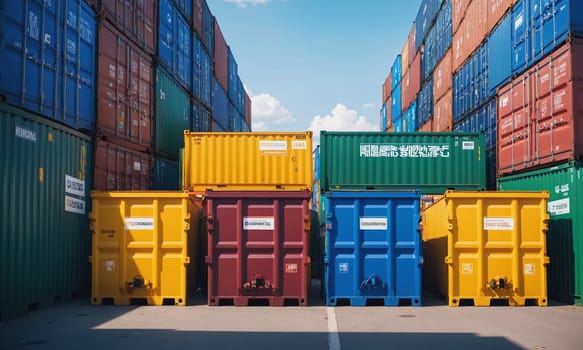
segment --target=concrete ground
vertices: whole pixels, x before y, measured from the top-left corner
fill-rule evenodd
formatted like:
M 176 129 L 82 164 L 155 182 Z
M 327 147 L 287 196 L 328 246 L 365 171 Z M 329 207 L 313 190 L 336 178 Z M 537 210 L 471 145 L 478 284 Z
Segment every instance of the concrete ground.
M 583 349 L 583 307 L 553 303 L 546 307 L 448 307 L 443 300 L 424 295 L 423 307 L 390 307 L 378 306 L 356 307 L 326 307 L 319 296 L 319 286 L 315 282 L 308 307 L 285 307 L 279 308 L 260 306 L 238 307 L 228 306 L 208 307 L 203 296 L 193 296 L 186 307 L 168 306 L 118 306 L 90 305 L 89 299 L 76 300 L 31 313 L 17 319 L 0 323 L 0 349 L 197 349 L 270 349 L 275 350 L 310 349 L 487 349 Z

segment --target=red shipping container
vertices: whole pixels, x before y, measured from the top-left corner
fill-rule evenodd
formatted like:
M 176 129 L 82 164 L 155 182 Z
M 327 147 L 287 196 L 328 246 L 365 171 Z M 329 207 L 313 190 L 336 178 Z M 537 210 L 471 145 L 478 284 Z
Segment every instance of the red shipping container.
M 403 79 L 405 76 L 405 74 L 412 62 L 412 57 L 414 57 L 415 51 L 414 42 L 412 49 L 411 47 L 410 42 L 412 35 L 414 40 L 415 26 L 414 22 L 412 28 L 410 31 L 402 49 L 401 53 L 402 75 Z
M 456 33 L 468 7 L 472 0 L 452 0 L 452 33 Z
M 415 56 L 412 64 L 404 75 L 402 83 L 402 112 L 406 111 L 409 107 L 413 101 L 415 101 L 421 86 L 421 56 L 419 52 Z
M 98 132 L 106 137 L 113 137 L 120 140 L 124 146 L 134 148 L 141 151 L 148 151 L 151 147 L 152 139 L 151 135 L 153 74 L 152 69 L 153 64 L 152 57 L 137 47 L 111 25 L 106 22 L 99 23 L 98 59 L 97 126 Z
M 487 0 L 488 4 L 487 5 L 488 14 L 487 12 L 487 23 L 486 32 L 489 33 L 511 8 L 516 1 L 517 0 Z
M 392 90 L 392 75 L 390 71 L 383 85 L 383 92 L 382 101 L 380 102 L 384 103 L 390 98 Z
M 156 0 L 102 0 L 100 1 L 94 1 L 98 13 L 103 13 L 106 19 L 112 23 L 119 31 L 124 33 L 136 46 L 150 54 L 156 53 L 156 42 L 157 36 L 156 31 L 157 25 L 156 10 L 158 6 Z
M 418 130 L 418 132 L 432 132 L 433 130 L 433 118 L 429 118 Z
M 193 21 L 192 25 L 196 33 L 198 33 L 198 38 L 202 38 L 204 34 L 203 33 L 203 16 L 204 0 L 192 0 Z
M 224 90 L 228 93 L 228 47 L 221 31 L 217 20 L 215 18 L 214 27 L 214 74 L 217 80 Z
M 387 129 L 392 128 L 393 124 L 392 117 L 392 98 L 389 94 L 387 101 L 386 100 L 387 119 L 386 123 L 387 127 Z
M 543 59 L 521 76 L 499 90 L 497 105 L 498 140 L 498 174 L 502 175 L 525 170 L 530 170 L 568 160 L 579 159 L 583 156 L 583 88 L 583 66 L 578 63 L 583 61 L 583 39 L 574 38 L 549 56 Z
M 416 30 L 416 26 L 414 22 L 408 35 L 407 40 L 408 50 L 409 54 L 408 57 L 407 66 L 410 66 L 413 62 L 413 60 L 416 56 L 412 53 L 419 54 L 415 50 Z M 421 51 L 421 48 L 418 50 Z
M 433 80 L 433 95 L 435 101 L 439 100 L 446 92 L 452 88 L 452 81 L 453 77 L 452 70 L 452 56 L 451 49 L 448 49 L 442 59 L 438 64 L 434 71 Z
M 452 95 L 452 91 L 450 88 L 438 101 L 434 101 L 434 114 L 433 131 L 438 132 L 448 132 L 452 130 L 453 121 L 452 112 L 453 114 L 452 102 L 453 104 Z
M 292 301 L 301 306 L 307 305 L 311 263 L 309 255 L 310 223 L 311 219 L 309 204 L 311 193 L 307 191 L 296 192 L 282 191 L 207 191 L 203 211 L 203 220 L 207 226 L 207 240 L 208 254 L 205 260 L 208 266 L 208 305 L 219 305 L 225 301 L 232 302 L 236 306 L 247 306 L 249 301 L 253 299 L 267 300 L 270 306 L 283 306 L 285 301 Z
M 98 139 L 96 143 L 95 156 L 94 189 L 103 191 L 126 190 L 146 190 L 150 189 L 150 172 L 152 159 L 150 155 L 133 150 L 111 143 L 103 141 Z
M 453 48 L 453 57 L 452 68 L 455 73 L 458 69 L 466 60 L 479 46 L 487 36 L 486 27 L 487 17 L 486 0 L 474 0 L 469 5 L 456 33 L 454 35 L 452 44 Z

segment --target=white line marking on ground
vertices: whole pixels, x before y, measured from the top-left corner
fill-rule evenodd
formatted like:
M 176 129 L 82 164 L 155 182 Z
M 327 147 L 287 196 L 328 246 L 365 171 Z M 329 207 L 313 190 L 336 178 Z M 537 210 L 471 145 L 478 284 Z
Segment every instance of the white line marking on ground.
M 328 340 L 329 350 L 341 350 L 339 336 L 335 312 L 335 308 L 331 307 L 327 307 L 328 327 Z

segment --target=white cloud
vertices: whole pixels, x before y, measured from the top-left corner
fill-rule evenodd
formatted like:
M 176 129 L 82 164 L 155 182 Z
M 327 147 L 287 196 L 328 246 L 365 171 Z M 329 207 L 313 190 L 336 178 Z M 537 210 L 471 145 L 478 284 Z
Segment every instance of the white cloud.
M 266 131 L 266 125 L 264 122 L 260 121 L 252 121 L 252 131 Z
M 296 122 L 296 120 L 291 112 L 283 106 L 279 100 L 267 93 L 263 93 L 256 95 L 251 95 L 252 105 L 252 118 L 254 126 L 252 130 L 255 130 L 255 124 L 261 122 L 261 127 L 265 127 L 266 123 L 273 124 L 291 123 Z
M 241 8 L 245 8 L 249 5 L 255 6 L 258 5 L 262 5 L 266 4 L 271 1 L 269 0 L 225 0 L 226 2 L 238 4 L 236 5 Z
M 376 105 L 373 103 L 364 103 L 363 106 L 363 108 L 368 109 L 370 109 L 374 107 Z
M 365 116 L 359 116 L 357 111 L 350 109 L 342 104 L 338 104 L 332 109 L 331 114 L 324 116 L 316 115 L 312 120 L 309 128 L 313 133 L 313 142 L 314 146 L 318 145 L 320 140 L 320 130 L 335 131 L 376 131 L 380 130 L 378 125 L 370 123 Z

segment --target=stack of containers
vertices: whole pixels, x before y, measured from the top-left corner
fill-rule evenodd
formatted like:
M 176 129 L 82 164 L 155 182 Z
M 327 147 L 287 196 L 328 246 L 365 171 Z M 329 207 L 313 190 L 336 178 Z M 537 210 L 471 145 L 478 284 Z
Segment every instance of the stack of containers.
M 0 130 L 2 142 L 0 149 L 0 206 L 0 282 L 4 286 L 0 291 L 0 322 L 88 293 L 90 286 L 90 267 L 86 258 L 90 252 L 90 236 L 87 230 L 88 225 L 89 191 L 93 179 L 91 166 L 94 152 L 91 137 L 95 130 L 95 80 L 96 21 L 94 11 L 82 0 L 64 2 L 23 0 L 0 6 L 0 63 Z
M 583 7 L 581 2 L 562 0 L 544 2 L 529 0 L 518 0 L 512 9 L 511 24 L 512 79 L 498 90 L 497 117 L 498 128 L 497 143 L 498 159 L 497 163 L 498 185 L 501 190 L 547 190 L 551 194 L 548 209 L 551 216 L 547 238 L 550 260 L 548 285 L 550 297 L 567 303 L 583 304 L 583 241 L 579 233 L 583 230 L 582 222 L 578 218 L 582 216 L 577 210 L 580 206 L 581 180 L 580 172 L 581 164 L 576 161 L 583 156 L 583 145 L 578 137 L 583 131 L 581 100 L 583 73 L 579 65 L 583 57 Z
M 336 305 L 347 302 L 352 305 L 364 305 L 377 302 L 389 306 L 407 304 L 421 306 L 421 275 L 422 259 L 419 227 L 421 194 L 433 194 L 444 193 L 447 188 L 479 190 L 485 187 L 483 143 L 485 138 L 478 134 L 351 132 L 323 132 L 321 133 L 320 158 L 320 191 L 325 197 L 324 203 L 326 223 L 323 276 L 322 284 L 325 290 L 327 305 Z
M 401 103 L 402 113 L 402 131 L 415 131 L 418 123 L 417 114 L 417 103 L 416 98 L 420 88 L 421 70 L 421 53 L 414 50 L 415 32 L 415 26 L 412 27 L 402 50 L 401 56 L 402 74 L 402 99 Z
M 402 83 L 402 63 L 401 56 L 397 55 L 391 68 L 391 95 L 390 99 L 391 103 L 391 121 L 395 132 L 399 132 L 403 131 L 402 120 Z
M 260 300 L 272 306 L 280 306 L 290 302 L 300 306 L 307 305 L 311 266 L 309 252 L 311 224 L 312 219 L 310 203 L 313 180 L 311 132 L 297 133 L 207 133 L 185 131 L 184 163 L 182 177 L 183 189 L 204 195 L 202 222 L 202 247 L 208 275 L 208 305 L 233 304 L 237 306 L 245 306 Z
M 392 115 L 392 102 L 391 98 L 392 90 L 392 73 L 390 70 L 383 84 L 382 89 L 381 115 L 381 121 L 380 123 L 381 127 L 380 131 L 389 131 L 393 128 Z

